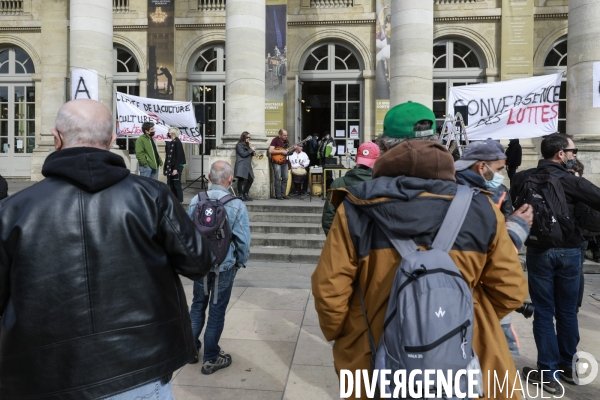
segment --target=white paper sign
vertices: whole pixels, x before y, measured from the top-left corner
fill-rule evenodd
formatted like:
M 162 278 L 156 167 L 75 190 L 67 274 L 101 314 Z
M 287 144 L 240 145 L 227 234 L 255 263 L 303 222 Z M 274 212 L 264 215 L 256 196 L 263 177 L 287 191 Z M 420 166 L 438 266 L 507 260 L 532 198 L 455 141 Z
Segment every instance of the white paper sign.
M 469 117 L 469 124 L 467 128 L 467 135 L 469 140 L 529 138 L 543 136 L 557 132 L 560 88 L 563 73 L 498 82 L 455 87 L 451 87 L 447 105 L 447 115 L 454 115 L 454 105 L 468 105 Z
M 593 65 L 593 86 L 592 90 L 593 96 L 593 107 L 596 108 L 600 107 L 600 62 L 594 62 Z
M 350 132 L 350 138 L 354 138 L 358 139 L 359 137 L 359 126 L 355 125 L 351 125 L 349 128 Z
M 16 145 L 17 149 L 22 149 L 23 147 L 23 140 L 19 140 L 19 138 L 16 142 Z
M 336 130 L 335 133 L 335 137 L 345 137 L 345 130 Z
M 181 133 L 179 139 L 185 143 L 195 143 L 200 144 L 202 139 L 195 117 L 194 110 L 191 102 L 180 102 L 138 97 L 117 92 L 116 97 L 119 127 L 119 136 L 138 136 L 143 134 L 141 127 L 144 122 L 151 122 L 155 123 L 155 134 L 154 139 L 161 141 L 168 141 L 167 134 L 169 126 L 174 126 L 180 129 Z
M 342 155 L 345 153 L 345 146 L 343 145 L 338 145 L 337 148 L 337 154 L 341 156 Z
M 98 100 L 98 75 L 97 71 L 91 70 L 86 70 L 76 69 L 71 71 L 71 100 L 80 99 L 87 99 Z

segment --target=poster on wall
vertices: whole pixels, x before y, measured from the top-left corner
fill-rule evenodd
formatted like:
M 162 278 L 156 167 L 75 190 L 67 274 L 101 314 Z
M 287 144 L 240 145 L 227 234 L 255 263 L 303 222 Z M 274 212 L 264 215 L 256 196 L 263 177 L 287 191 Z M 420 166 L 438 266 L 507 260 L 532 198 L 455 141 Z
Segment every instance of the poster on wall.
M 454 115 L 454 106 L 467 106 L 469 123 L 467 130 L 469 140 L 497 139 L 510 139 L 539 137 L 557 132 L 559 103 L 562 73 L 535 77 L 516 79 L 499 82 L 452 87 L 449 94 L 447 115 Z
M 596 108 L 600 107 L 600 62 L 594 62 L 593 65 L 593 85 L 592 89 L 593 97 L 593 107 Z
M 390 68 L 391 22 L 391 0 L 380 0 L 376 2 L 376 11 L 377 15 L 375 40 L 376 54 L 376 127 L 375 131 L 376 135 L 382 134 L 383 128 L 383 120 L 390 106 Z
M 174 71 L 174 6 L 175 0 L 148 0 L 148 26 L 147 35 L 148 49 L 147 82 L 147 97 L 152 98 L 170 100 L 174 99 L 174 83 L 173 79 Z
M 197 125 L 193 106 L 191 102 L 182 102 L 145 98 L 116 92 L 116 101 L 118 116 L 118 137 L 133 136 L 138 136 L 143 134 L 141 127 L 144 122 L 153 122 L 155 125 L 155 132 L 154 139 L 160 141 L 165 141 L 169 140 L 167 134 L 169 127 L 174 126 L 180 129 L 181 133 L 179 139 L 185 143 L 192 143 L 201 144 L 201 138 Z
M 287 0 L 266 0 L 266 20 L 265 75 L 265 136 L 276 136 L 279 130 L 286 127 L 285 118 L 286 115 L 285 108 L 287 88 L 286 82 L 287 62 Z

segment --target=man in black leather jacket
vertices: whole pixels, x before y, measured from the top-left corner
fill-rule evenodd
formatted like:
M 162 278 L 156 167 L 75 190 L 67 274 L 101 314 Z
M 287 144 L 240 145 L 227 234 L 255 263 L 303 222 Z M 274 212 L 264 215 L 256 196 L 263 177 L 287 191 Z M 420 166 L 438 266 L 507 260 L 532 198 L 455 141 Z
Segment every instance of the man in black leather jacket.
M 152 393 L 168 396 L 172 393 L 169 380 L 172 373 L 195 357 L 196 352 L 185 295 L 178 273 L 199 282 L 209 271 L 215 256 L 166 185 L 155 180 L 130 174 L 121 157 L 108 151 L 115 138 L 112 128 L 112 116 L 103 104 L 90 100 L 75 100 L 64 105 L 59 112 L 53 130 L 56 151 L 47 157 L 42 172 L 46 179 L 0 202 L 0 397 L 8 399 L 100 399 L 120 393 L 128 399 Z

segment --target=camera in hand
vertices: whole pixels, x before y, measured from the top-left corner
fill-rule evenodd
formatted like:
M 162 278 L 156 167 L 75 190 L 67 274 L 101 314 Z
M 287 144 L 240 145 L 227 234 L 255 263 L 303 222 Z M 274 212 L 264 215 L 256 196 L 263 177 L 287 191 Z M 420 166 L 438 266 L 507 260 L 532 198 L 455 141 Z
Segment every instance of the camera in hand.
M 526 302 L 525 302 L 518 308 L 515 311 L 522 314 L 525 318 L 530 318 L 533 314 L 535 309 L 532 303 Z

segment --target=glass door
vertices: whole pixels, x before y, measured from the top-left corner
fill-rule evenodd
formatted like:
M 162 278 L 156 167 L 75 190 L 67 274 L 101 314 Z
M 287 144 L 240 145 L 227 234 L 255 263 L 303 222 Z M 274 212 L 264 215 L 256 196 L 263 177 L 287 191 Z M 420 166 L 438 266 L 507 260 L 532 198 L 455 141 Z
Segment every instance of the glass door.
M 339 82 L 333 81 L 331 86 L 333 103 L 333 110 L 331 124 L 331 136 L 335 140 L 336 150 L 336 156 L 342 156 L 348 153 L 354 154 L 360 143 L 360 140 L 363 136 L 362 110 L 361 106 L 362 96 L 362 85 L 358 82 Z
M 0 86 L 0 174 L 7 176 L 21 177 L 30 176 L 30 158 L 35 146 L 35 89 L 33 84 L 6 84 Z

